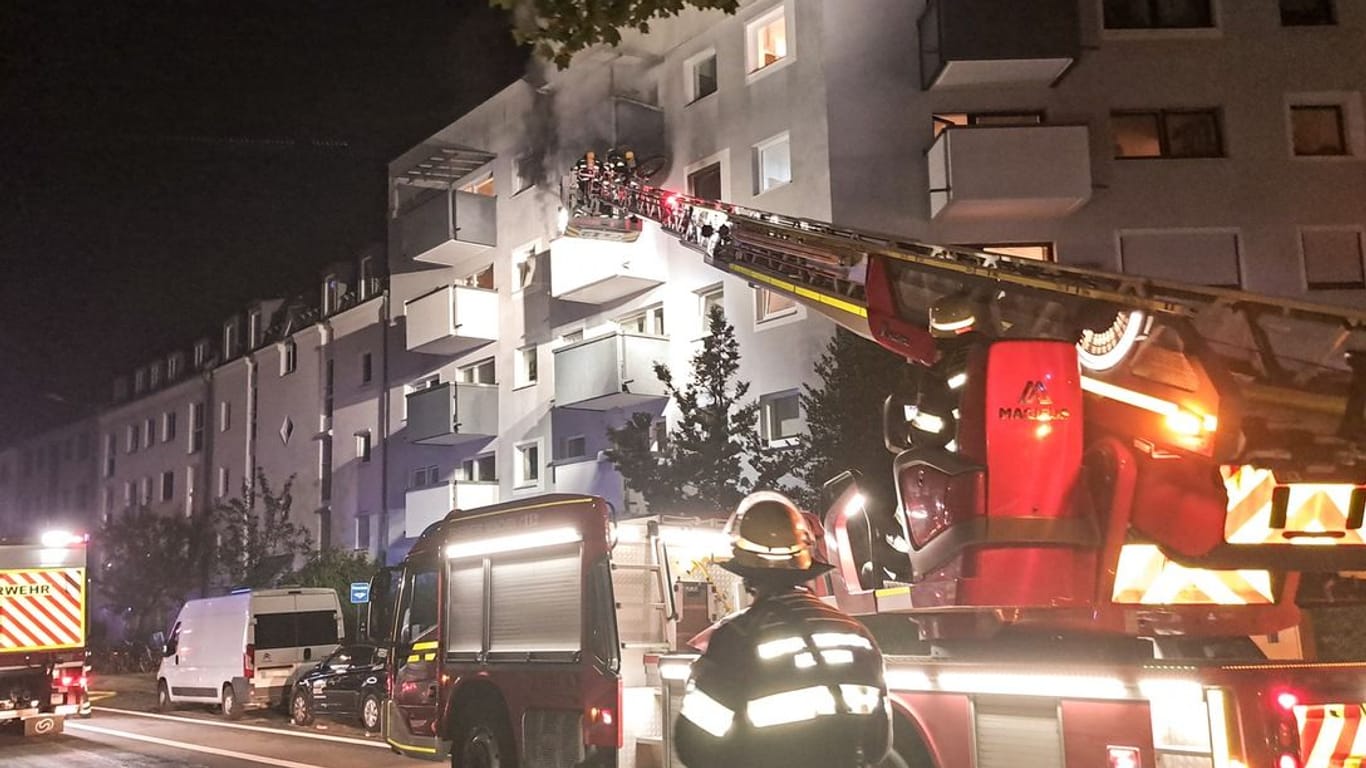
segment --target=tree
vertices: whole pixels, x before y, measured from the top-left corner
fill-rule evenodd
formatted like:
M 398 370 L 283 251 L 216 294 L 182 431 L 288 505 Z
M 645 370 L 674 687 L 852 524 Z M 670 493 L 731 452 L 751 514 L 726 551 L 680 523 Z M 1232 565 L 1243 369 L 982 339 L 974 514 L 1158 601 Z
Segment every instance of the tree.
M 309 587 L 335 588 L 342 601 L 342 608 L 346 621 L 347 633 L 353 632 L 357 626 L 357 607 L 349 601 L 349 588 L 351 583 L 368 582 L 380 568 L 379 564 L 363 552 L 352 552 L 332 549 L 315 553 L 302 568 L 285 576 L 283 582 Z M 353 641 L 360 639 L 352 636 Z
M 819 491 L 824 482 L 846 469 L 860 471 L 862 489 L 872 505 L 882 508 L 895 503 L 895 487 L 892 475 L 892 457 L 882 439 L 882 404 L 887 395 L 898 389 L 907 376 L 908 363 L 894 354 L 841 327 L 831 338 L 815 366 L 818 384 L 806 385 L 801 399 L 808 429 L 796 475 L 804 482 L 805 488 L 798 491 L 799 501 L 809 509 L 819 511 L 821 502 Z
M 574 54 L 599 44 L 612 46 L 621 43 L 621 29 L 634 29 L 648 34 L 652 19 L 675 16 L 688 7 L 704 10 L 720 10 L 727 14 L 734 14 L 739 5 L 739 0 L 601 0 L 597 2 L 584 2 L 580 0 L 490 0 L 491 5 L 512 11 L 514 22 L 514 37 L 518 43 L 530 45 L 537 56 L 554 63 L 561 69 L 567 67 Z
M 122 515 L 111 515 L 96 536 L 99 561 L 97 575 L 92 579 L 98 592 L 118 614 L 125 617 L 135 639 L 145 641 L 155 630 L 164 629 L 167 610 L 181 601 L 189 590 L 185 575 L 195 573 L 194 528 L 189 520 L 179 515 L 158 515 L 145 508 L 139 508 Z
M 775 488 L 791 472 L 795 451 L 769 448 L 758 431 L 758 402 L 745 402 L 750 384 L 735 379 L 740 359 L 739 345 L 720 308 L 713 308 L 708 317 L 709 335 L 691 361 L 691 379 L 680 388 L 668 366 L 656 362 L 653 370 L 680 411 L 678 421 L 658 446 L 651 446 L 656 439 L 652 415 L 638 412 L 624 426 L 608 431 L 612 446 L 606 454 L 631 488 L 643 495 L 652 512 L 727 515 L 749 491 Z
M 225 500 L 214 507 L 210 514 L 214 529 L 218 536 L 218 570 L 231 586 L 266 587 L 278 584 L 280 576 L 292 569 L 297 556 L 309 554 L 308 531 L 291 519 L 293 475 L 276 494 L 263 473 L 258 468 L 255 485 L 244 484 L 239 497 Z

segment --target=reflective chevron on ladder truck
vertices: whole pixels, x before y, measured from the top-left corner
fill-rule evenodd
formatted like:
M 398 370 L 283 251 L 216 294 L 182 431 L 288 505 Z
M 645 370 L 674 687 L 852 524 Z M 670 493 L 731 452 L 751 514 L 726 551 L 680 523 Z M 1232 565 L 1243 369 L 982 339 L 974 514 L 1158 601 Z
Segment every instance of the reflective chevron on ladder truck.
M 837 567 L 814 586 L 824 598 L 868 622 L 890 654 L 887 669 L 898 765 L 920 768 L 1346 768 L 1366 759 L 1366 665 L 1279 660 L 1254 639 L 1295 633 L 1306 575 L 1366 570 L 1362 525 L 1366 502 L 1366 359 L 1358 356 L 1366 313 L 1193 285 L 1160 282 L 924 243 L 687 196 L 649 185 L 627 152 L 586 157 L 565 180 L 561 228 L 582 256 L 624 263 L 668 234 L 714 268 L 791 298 L 906 359 L 915 391 L 891 393 L 881 407 L 898 499 L 884 509 L 869 503 L 850 474 L 826 486 L 831 500 L 818 518 L 824 557 Z M 670 734 L 693 657 L 687 641 L 745 599 L 741 584 L 715 564 L 729 552 L 719 521 L 651 517 L 621 520 L 601 497 L 553 494 L 451 513 L 425 530 L 403 562 L 373 580 L 365 634 L 388 649 L 391 694 L 382 715 L 383 736 L 396 753 L 464 765 L 679 767 Z M 784 710 L 777 727 L 820 715 L 797 706 Z M 798 663 L 784 654 L 755 664 Z
M 0 727 L 19 727 L 27 736 L 61 733 L 66 716 L 89 713 L 88 668 L 86 664 L 87 616 L 87 536 L 52 531 L 35 540 L 0 539 Z

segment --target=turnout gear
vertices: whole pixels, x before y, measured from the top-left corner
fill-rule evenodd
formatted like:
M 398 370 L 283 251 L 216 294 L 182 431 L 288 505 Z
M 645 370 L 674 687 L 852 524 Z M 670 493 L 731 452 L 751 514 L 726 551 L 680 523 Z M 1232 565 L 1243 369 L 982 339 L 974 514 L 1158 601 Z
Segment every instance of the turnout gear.
M 743 576 L 756 597 L 754 605 L 719 622 L 711 633 L 704 655 L 694 664 L 675 729 L 675 746 L 684 763 L 697 768 L 856 768 L 881 762 L 891 746 L 891 721 L 880 651 L 865 627 L 798 585 L 830 567 L 812 557 L 812 535 L 794 504 L 779 494 L 764 492 L 745 498 L 730 523 L 734 559 L 724 567 Z

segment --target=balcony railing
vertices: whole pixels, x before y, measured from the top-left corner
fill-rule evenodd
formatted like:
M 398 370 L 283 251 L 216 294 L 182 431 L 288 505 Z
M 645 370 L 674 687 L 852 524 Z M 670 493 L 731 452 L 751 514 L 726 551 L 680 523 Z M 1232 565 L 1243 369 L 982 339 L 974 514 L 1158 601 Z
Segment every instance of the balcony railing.
M 464 286 L 448 285 L 405 303 L 406 327 L 406 348 L 411 351 L 433 354 L 455 355 L 496 340 L 498 336 L 499 316 L 498 295 L 496 291 Z
M 966 219 L 996 217 L 1033 218 L 1063 216 L 1087 203 L 1092 193 L 1088 128 L 1081 125 L 1013 125 L 1009 126 L 951 127 L 942 131 L 928 152 L 931 216 L 943 219 Z
M 440 190 L 399 214 L 398 224 L 403 252 L 407 257 L 420 261 L 458 267 L 467 258 L 483 253 L 497 244 L 496 197 L 453 190 Z
M 551 296 L 564 300 L 594 304 L 606 304 L 660 285 L 668 278 L 667 264 L 657 228 L 652 224 L 646 224 L 638 239 L 632 243 L 610 242 L 563 236 L 553 242 L 550 250 Z
M 557 407 L 605 411 L 659 400 L 668 396 L 653 370 L 654 362 L 667 360 L 669 342 L 666 338 L 618 332 L 555 349 L 555 397 Z
M 407 422 L 406 433 L 410 442 L 429 445 L 452 445 L 473 441 L 490 439 L 498 434 L 498 385 L 447 382 L 407 395 Z
M 1081 44 L 1078 0 L 929 0 L 918 22 L 922 84 L 924 90 L 962 87 L 1049 86 L 1055 83 L 1081 55 Z

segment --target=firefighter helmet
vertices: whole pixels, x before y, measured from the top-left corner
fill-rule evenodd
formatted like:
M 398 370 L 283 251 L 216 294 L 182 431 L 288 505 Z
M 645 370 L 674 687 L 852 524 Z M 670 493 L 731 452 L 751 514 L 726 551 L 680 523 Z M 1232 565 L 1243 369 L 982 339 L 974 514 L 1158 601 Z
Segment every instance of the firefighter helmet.
M 828 570 L 830 566 L 815 559 L 812 551 L 814 540 L 810 529 L 795 504 L 780 494 L 768 490 L 749 494 L 739 505 L 728 523 L 727 530 L 730 536 L 733 556 L 723 567 L 743 577 L 786 574 L 804 581 Z

